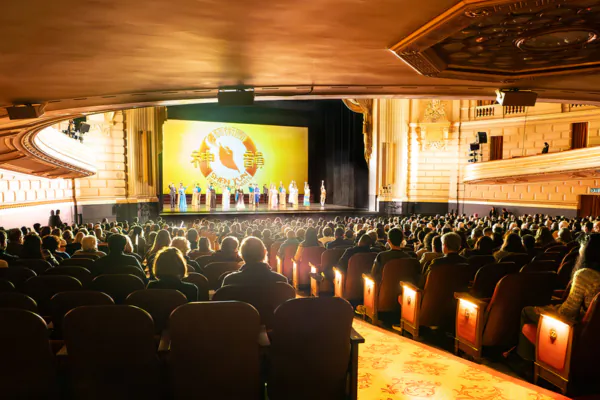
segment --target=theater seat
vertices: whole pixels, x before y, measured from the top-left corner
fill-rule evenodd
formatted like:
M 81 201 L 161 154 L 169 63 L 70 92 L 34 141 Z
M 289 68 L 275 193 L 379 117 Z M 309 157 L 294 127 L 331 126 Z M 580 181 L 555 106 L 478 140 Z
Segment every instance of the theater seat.
M 506 275 L 512 273 L 517 273 L 518 269 L 515 263 L 511 263 L 504 262 L 502 263 L 489 264 L 480 268 L 476 275 L 472 286 L 469 292 L 472 295 L 479 298 L 491 298 L 495 289 L 497 283 Z
M 40 259 L 18 259 L 14 264 L 14 266 L 20 266 L 31 269 L 38 275 L 39 275 L 46 271 L 47 269 L 52 268 L 52 265 L 47 261 Z
M 393 313 L 398 316 L 399 310 L 398 295 L 401 294 L 400 282 L 402 281 L 417 284 L 419 274 L 421 267 L 419 261 L 413 258 L 404 258 L 402 259 L 394 259 L 387 262 L 383 267 L 381 282 L 377 282 L 370 274 L 363 274 L 364 286 L 364 297 L 365 315 L 371 319 L 374 324 L 379 325 L 379 313 Z
M 94 265 L 94 259 L 90 258 L 71 258 L 69 259 L 65 259 L 60 262 L 60 267 L 65 266 L 63 267 L 70 266 L 77 266 L 82 267 L 87 269 L 93 274 L 95 270 Z
M 23 292 L 35 300 L 38 306 L 39 313 L 43 316 L 49 316 L 52 314 L 51 299 L 56 293 L 79 290 L 83 288 L 80 282 L 76 279 L 70 276 L 58 275 L 42 275 L 30 278 L 23 284 Z
M 214 290 L 218 289 L 219 285 L 219 277 L 223 274 L 227 272 L 231 272 L 239 270 L 241 263 L 237 262 L 213 262 L 205 266 L 203 270 L 203 275 L 207 278 L 210 290 Z
M 480 268 L 486 265 L 492 264 L 496 263 L 496 259 L 491 255 L 476 255 L 470 257 L 467 259 L 471 273 L 471 279 L 473 279 Z
M 483 347 L 492 346 L 503 349 L 507 349 L 517 344 L 519 331 L 519 323 L 522 309 L 527 306 L 536 306 L 549 304 L 555 287 L 557 283 L 556 273 L 546 272 L 544 273 L 515 273 L 507 275 L 499 281 L 489 302 L 465 293 L 456 293 L 455 296 L 458 300 L 456 311 L 455 350 L 457 354 L 461 351 L 478 359 L 482 356 Z
M 565 394 L 576 396 L 591 394 L 596 394 L 600 388 L 598 377 L 600 373 L 600 347 L 597 342 L 600 335 L 600 293 L 592 301 L 583 319 L 579 323 L 566 318 L 551 308 L 542 308 L 540 321 L 537 328 L 525 325 L 522 330 L 524 334 L 530 341 L 532 332 L 536 332 L 535 339 L 531 342 L 536 344 L 536 358 L 534 374 L 534 382 L 541 378 L 555 385 Z
M 10 281 L 14 285 L 16 289 L 21 291 L 24 283 L 30 278 L 37 275 L 33 270 L 20 266 L 16 267 L 2 268 L 0 270 L 0 279 L 4 279 Z
M 186 296 L 182 293 L 176 290 L 162 289 L 146 289 L 133 292 L 125 299 L 125 304 L 135 306 L 144 310 L 150 314 L 154 322 L 155 334 L 161 334 L 167 327 L 169 318 L 172 312 L 179 306 L 188 302 Z
M 308 247 L 303 249 L 301 255 L 301 260 L 292 259 L 292 279 L 293 287 L 297 290 L 308 288 L 311 282 L 310 277 L 310 263 L 320 263 L 322 253 L 326 251 L 324 247 L 313 246 L 315 247 Z
M 558 262 L 550 260 L 534 260 L 521 268 L 520 272 L 556 272 L 559 266 Z
M 189 272 L 187 276 L 182 279 L 185 282 L 193 283 L 198 289 L 198 301 L 209 301 L 209 287 L 208 280 L 203 274 L 197 273 Z
M 63 324 L 64 316 L 71 310 L 81 306 L 114 305 L 113 299 L 105 293 L 96 291 L 82 290 L 76 290 L 78 291 L 61 292 L 54 295 L 51 299 L 52 317 L 53 326 L 52 339 L 63 339 Z
M 123 304 L 128 295 L 138 290 L 143 290 L 145 287 L 144 282 L 139 278 L 133 275 L 121 274 L 110 274 L 108 275 L 101 275 L 95 278 L 94 279 L 91 284 L 91 289 L 100 291 L 106 293 L 113 299 L 116 304 Z
M 116 274 L 123 275 L 123 274 L 136 276 L 137 277 L 144 282 L 147 280 L 145 273 L 139 268 L 135 266 L 126 265 L 122 266 L 117 267 L 119 268 L 108 270 L 109 271 L 103 270 L 99 270 L 98 273 L 102 275 L 114 275 Z
M 91 282 L 93 277 L 89 270 L 83 267 L 77 266 L 59 266 L 61 267 L 51 268 L 45 271 L 42 275 L 57 275 L 70 276 L 75 278 L 80 281 L 83 287 L 87 288 Z
M 24 294 L 15 292 L 0 292 L 0 308 L 13 308 L 27 310 L 36 313 L 38 313 L 37 305 L 34 299 Z
M 277 254 L 280 247 L 283 242 L 273 242 L 269 250 L 268 255 L 269 265 L 271 266 L 272 270 L 277 270 Z
M 11 282 L 7 280 L 3 279 L 0 279 L 0 293 L 5 292 L 15 292 L 16 290 L 15 285 Z
M 288 279 L 288 283 L 293 281 L 293 261 L 292 259 L 296 252 L 297 248 L 296 246 L 287 246 L 284 251 L 283 258 L 276 254 L 276 268 L 277 272 L 285 276 Z
M 320 262 L 310 263 L 311 281 L 311 296 L 319 297 L 322 294 L 326 294 L 330 295 L 333 294 L 333 280 L 327 277 L 333 276 L 333 268 L 337 263 L 345 251 L 345 249 L 337 248 L 325 250 L 321 255 Z
M 501 259 L 500 262 L 514 262 L 517 266 L 520 269 L 531 261 L 533 257 L 531 255 L 525 254 L 512 254 L 507 256 L 506 256 Z
M 534 257 L 533 261 L 553 261 L 557 263 L 561 262 L 564 256 L 562 253 L 556 252 L 549 252 L 547 251 L 543 253 L 538 255 L 539 256 Z
M 345 299 L 355 306 L 363 303 L 363 285 L 362 278 L 363 274 L 368 274 L 371 270 L 377 253 L 372 252 L 368 253 L 359 253 L 354 255 L 349 259 L 347 271 L 344 271 L 338 268 L 334 268 L 334 293 L 336 297 L 340 297 Z

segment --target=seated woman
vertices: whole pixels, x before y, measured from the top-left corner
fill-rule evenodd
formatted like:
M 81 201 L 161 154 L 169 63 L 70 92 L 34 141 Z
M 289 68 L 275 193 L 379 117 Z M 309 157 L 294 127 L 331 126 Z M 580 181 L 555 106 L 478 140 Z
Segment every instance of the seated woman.
M 171 242 L 171 247 L 179 249 L 185 259 L 188 272 L 198 272 L 200 269 L 198 264 L 188 256 L 190 249 L 189 241 L 183 237 L 174 237 Z
M 198 289 L 194 284 L 181 281 L 187 274 L 187 269 L 185 260 L 182 254 L 177 248 L 169 247 L 159 250 L 154 259 L 153 274 L 157 280 L 150 281 L 147 285 L 147 289 L 170 289 L 177 290 L 185 295 L 189 302 L 197 301 L 198 297 Z
M 20 256 L 21 259 L 39 259 L 47 261 L 55 267 L 59 265 L 59 263 L 49 251 L 44 251 L 42 247 L 42 240 L 38 234 L 34 233 L 29 233 L 24 237 L 22 250 Z
M 432 240 L 432 251 L 424 253 L 421 257 L 420 262 L 421 268 L 422 266 L 422 271 L 425 271 L 427 267 L 430 262 L 437 258 L 443 257 L 441 236 L 437 234 Z
M 47 251 L 59 262 L 63 261 L 62 260 L 70 258 L 69 254 L 59 251 L 60 241 L 60 237 L 52 235 L 48 235 L 42 238 L 42 245 L 43 249 Z
M 106 256 L 106 253 L 98 250 L 98 243 L 96 237 L 97 236 L 89 235 L 83 238 L 81 242 L 82 248 L 76 251 L 73 255 L 75 257 L 92 256 L 92 258 L 98 258 Z
M 317 230 L 312 227 L 307 228 L 304 236 L 304 240 L 298 245 L 295 255 L 293 258 L 296 262 L 300 262 L 302 259 L 302 254 L 304 250 L 309 247 L 323 247 L 322 243 L 318 239 L 317 234 Z
M 536 237 L 536 247 L 545 248 L 551 245 L 557 244 L 551 232 L 547 227 L 543 226 L 537 230 Z
M 190 258 L 196 259 L 197 258 L 202 256 L 211 255 L 214 253 L 211 243 L 208 237 L 200 237 L 198 241 L 198 245 L 197 249 L 192 252 L 190 252 Z
M 494 251 L 494 242 L 492 238 L 486 236 L 482 236 L 476 242 L 473 250 L 464 249 L 461 253 L 462 256 L 467 258 L 472 256 L 481 255 L 493 255 Z
M 586 237 L 582 243 L 579 256 L 573 272 L 573 276 L 570 290 L 567 299 L 558 307 L 557 311 L 564 316 L 576 321 L 581 319 L 586 312 L 592 300 L 600 291 L 600 234 L 594 233 Z M 517 352 L 524 360 L 535 361 L 535 344 L 531 343 L 522 333 L 519 338 Z M 527 324 L 538 324 L 540 318 L 540 314 L 537 307 L 529 306 L 523 309 L 521 317 L 521 328 Z
M 493 255 L 496 261 L 500 262 L 501 259 L 509 255 L 516 254 L 528 254 L 522 243 L 521 239 L 519 235 L 514 233 L 509 233 L 505 238 L 504 243 L 499 251 L 495 252 Z

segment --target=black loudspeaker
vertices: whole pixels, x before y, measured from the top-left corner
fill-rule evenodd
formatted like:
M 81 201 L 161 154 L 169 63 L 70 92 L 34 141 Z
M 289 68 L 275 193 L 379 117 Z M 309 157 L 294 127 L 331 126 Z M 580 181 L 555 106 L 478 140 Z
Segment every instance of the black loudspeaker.
M 83 134 L 89 132 L 90 128 L 90 125 L 86 123 L 81 123 L 79 127 L 79 132 Z
M 477 132 L 478 138 L 478 143 L 481 144 L 486 144 L 487 142 L 487 133 L 485 132 Z
M 526 107 L 531 106 L 535 106 L 537 98 L 537 93 L 529 91 L 507 90 L 496 90 L 497 97 L 496 101 L 503 106 L 522 106 Z
M 44 114 L 45 104 L 37 104 L 33 105 L 19 105 L 8 107 L 6 107 L 10 120 L 27 119 L 36 118 L 40 117 Z
M 249 90 L 240 89 L 236 90 L 227 90 L 218 92 L 218 104 L 221 106 L 249 106 L 253 105 L 254 101 L 254 90 Z
M 480 150 L 480 144 L 478 143 L 470 143 L 470 151 L 475 151 Z

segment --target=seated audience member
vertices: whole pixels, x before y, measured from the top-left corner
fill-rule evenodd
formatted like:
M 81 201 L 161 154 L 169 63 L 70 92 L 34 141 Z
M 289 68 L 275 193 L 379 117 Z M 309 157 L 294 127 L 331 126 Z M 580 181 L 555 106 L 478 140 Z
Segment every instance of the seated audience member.
M 527 254 L 533 257 L 537 256 L 539 254 L 539 250 L 535 247 L 535 242 L 536 244 L 535 237 L 532 235 L 525 235 L 521 238 L 523 246 L 526 250 Z
M 263 229 L 262 232 L 262 239 L 264 244 L 268 251 L 270 251 L 272 245 L 275 241 L 273 238 L 271 230 L 267 229 Z
M 237 238 L 232 236 L 227 236 L 229 237 L 224 238 L 221 244 L 221 249 L 208 256 L 201 257 L 196 260 L 201 271 L 206 265 L 211 263 L 218 262 L 241 262 L 242 258 L 240 257 L 238 252 L 239 242 Z
M 600 291 L 600 234 L 590 234 L 587 238 L 581 245 L 580 252 L 574 271 L 570 290 L 567 299 L 558 307 L 557 311 L 564 316 L 575 321 L 580 320 L 587 310 L 592 300 Z M 519 344 L 517 348 L 517 353 L 524 359 L 530 361 L 535 361 L 535 345 L 528 341 L 522 333 L 519 339 Z M 524 308 L 521 317 L 521 327 L 526 324 L 538 324 L 540 317 L 539 310 L 537 307 L 529 306 Z
M 240 251 L 244 264 L 237 272 L 233 272 L 225 277 L 222 284 L 223 286 L 230 285 L 259 285 L 272 282 L 287 282 L 287 278 L 284 276 L 271 270 L 270 266 L 266 262 L 266 256 L 267 252 L 266 248 L 261 240 L 255 237 L 248 237 L 242 241 Z
M 198 245 L 196 249 L 192 251 L 188 254 L 190 259 L 194 260 L 201 256 L 205 256 L 214 254 L 210 240 L 206 237 L 200 237 L 198 241 Z
M 483 234 L 483 230 L 480 228 L 477 228 L 473 229 L 471 234 L 469 238 L 467 240 L 467 244 L 468 244 L 470 248 L 474 248 L 480 238 L 484 236 Z
M 458 234 L 451 232 L 445 234 L 441 237 L 443 257 L 435 258 L 426 268 L 422 276 L 420 287 L 423 288 L 425 284 L 428 275 L 431 270 L 435 268 L 442 268 L 447 265 L 468 264 L 467 259 L 459 255 L 462 239 Z
M 422 270 L 425 270 L 431 261 L 437 258 L 443 257 L 445 255 L 442 251 L 442 243 L 440 235 L 435 235 L 432 240 L 432 252 L 427 252 L 422 255 L 420 259 L 420 263 Z
M 143 268 L 137 258 L 133 255 L 125 254 L 125 249 L 128 243 L 126 236 L 119 234 L 114 234 L 109 237 L 108 242 L 109 254 L 97 259 L 94 264 L 99 273 L 111 272 L 114 273 L 118 272 L 121 267 L 126 266 L 133 266 L 139 268 L 143 273 Z
M 58 262 L 59 262 L 65 259 L 69 259 L 70 257 L 68 253 L 59 251 L 60 239 L 59 237 L 52 235 L 48 235 L 42 238 L 42 246 L 44 250 L 46 250 L 56 258 Z
M 49 262 L 53 266 L 55 267 L 59 265 L 58 261 L 54 257 L 50 252 L 43 250 L 42 245 L 42 240 L 39 235 L 34 233 L 30 233 L 25 236 L 23 243 L 20 259 L 41 259 Z
M 67 243 L 65 251 L 71 256 L 73 256 L 76 251 L 82 249 L 81 242 L 86 235 L 85 231 L 80 230 L 75 236 L 72 243 Z
M 187 276 L 186 262 L 181 253 L 177 248 L 167 248 L 160 249 L 154 258 L 154 264 L 152 269 L 153 275 L 156 279 L 151 281 L 147 284 L 147 289 L 166 289 L 177 290 L 184 294 L 189 302 L 193 302 L 198 300 L 198 288 L 194 284 L 182 281 L 183 278 Z
M 328 227 L 323 228 L 323 237 L 322 237 L 318 240 L 325 246 L 329 243 L 335 240 L 335 237 L 334 237 L 332 228 Z
M 573 236 L 572 238 L 571 231 L 567 228 L 561 228 L 558 232 L 557 238 L 556 241 L 558 244 L 566 245 L 573 241 Z
M 432 251 L 432 243 L 433 239 L 437 234 L 434 232 L 429 232 L 424 236 L 423 241 L 423 247 L 416 251 L 417 260 L 418 258 L 419 260 L 422 256 L 424 254 Z
M 397 228 L 393 228 L 388 233 L 388 245 L 390 246 L 390 250 L 380 252 L 375 259 L 371 272 L 371 274 L 377 282 L 381 281 L 384 266 L 390 260 L 402 258 L 410 258 L 410 256 L 405 252 L 401 250 L 404 239 L 403 231 Z
M 76 251 L 73 255 L 76 256 L 82 256 L 89 255 L 93 256 L 102 257 L 106 256 L 106 253 L 98 250 L 98 244 L 96 236 L 88 235 L 83 238 L 81 243 L 82 247 L 81 249 Z
M 11 255 L 16 256 L 21 256 L 23 245 L 23 237 L 24 235 L 20 229 L 15 228 L 8 231 L 8 242 L 6 248 L 6 252 Z
M 200 270 L 199 265 L 195 261 L 191 259 L 188 255 L 190 251 L 189 245 L 189 241 L 184 237 L 174 237 L 171 242 L 171 247 L 174 247 L 180 250 L 186 262 L 187 270 L 189 272 L 195 272 Z
M 126 235 L 124 235 L 126 239 L 127 243 L 124 252 L 127 256 L 128 255 L 135 257 L 143 268 L 143 259 L 140 255 L 135 252 L 134 251 L 134 246 L 130 237 Z
M 536 246 L 541 248 L 545 248 L 549 246 L 549 245 L 556 244 L 556 242 L 550 230 L 546 227 L 542 226 L 537 230 L 536 237 Z
M 347 270 L 349 261 L 352 256 L 356 254 L 372 252 L 371 246 L 373 245 L 373 240 L 368 234 L 363 234 L 360 238 L 356 246 L 351 247 L 345 250 L 342 256 L 338 262 L 337 267 L 345 272 Z
M 332 249 L 338 247 L 349 247 L 353 245 L 353 241 L 350 239 L 345 238 L 344 233 L 344 229 L 340 227 L 339 227 L 335 229 L 334 234 L 334 240 L 331 241 L 326 244 L 326 249 Z
M 170 246 L 171 240 L 171 235 L 168 230 L 162 230 L 158 231 L 150 250 L 146 256 L 146 260 L 149 270 L 154 263 L 154 258 L 159 251 Z
M 146 241 L 143 234 L 143 230 L 141 226 L 135 224 L 132 228 L 129 234 L 133 247 L 133 252 L 143 258 L 145 254 L 146 250 Z
M 510 255 L 517 254 L 527 254 L 527 251 L 523 245 L 521 239 L 518 234 L 511 233 L 506 236 L 503 244 L 500 250 L 493 254 L 495 259 L 499 262 L 503 258 Z
M 6 251 L 8 240 L 6 232 L 2 230 L 0 230 L 0 260 L 4 260 L 7 264 L 11 264 L 17 261 L 18 257 L 10 254 Z
M 288 247 L 292 247 L 296 250 L 300 243 L 296 236 L 296 232 L 294 232 L 294 230 L 290 228 L 286 231 L 285 235 L 286 239 L 281 245 L 279 248 L 277 255 L 282 259 L 284 258 L 285 253 L 285 249 Z
M 481 255 L 493 255 L 494 251 L 494 242 L 491 238 L 486 236 L 482 236 L 476 242 L 473 250 L 464 249 L 461 253 L 461 256 L 468 258 L 472 256 Z
M 308 227 L 305 234 L 305 239 L 298 245 L 297 250 L 293 259 L 299 263 L 302 259 L 302 254 L 305 249 L 311 247 L 323 247 L 322 243 L 318 240 L 317 236 L 317 232 L 316 228 Z
M 371 248 L 373 252 L 377 252 L 377 253 L 385 251 L 386 249 L 385 245 L 378 241 L 378 238 L 377 233 L 375 230 L 371 230 L 366 233 L 366 234 L 370 236 L 373 242 Z

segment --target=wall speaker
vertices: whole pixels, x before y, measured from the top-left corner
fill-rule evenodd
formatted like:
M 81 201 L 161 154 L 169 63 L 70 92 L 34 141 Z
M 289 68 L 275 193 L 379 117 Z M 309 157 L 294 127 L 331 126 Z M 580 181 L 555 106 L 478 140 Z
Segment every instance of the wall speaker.
M 90 125 L 90 124 L 85 123 L 81 123 L 79 126 L 79 132 L 83 134 L 89 132 L 91 126 Z
M 486 144 L 487 142 L 487 133 L 485 132 L 477 132 L 478 138 L 478 143 L 482 144 Z
M 254 90 L 234 89 L 236 90 L 223 90 L 218 92 L 218 104 L 221 106 L 250 106 L 254 104 Z
M 6 107 L 10 120 L 27 119 L 38 118 L 44 115 L 45 104 L 33 104 L 29 105 L 18 105 Z
M 470 151 L 475 151 L 480 150 L 480 144 L 478 143 L 470 143 Z
M 498 89 L 500 90 L 496 90 L 497 97 L 496 99 L 499 104 L 503 106 L 535 106 L 538 94 L 535 92 L 529 91 L 507 90 L 502 90 Z

